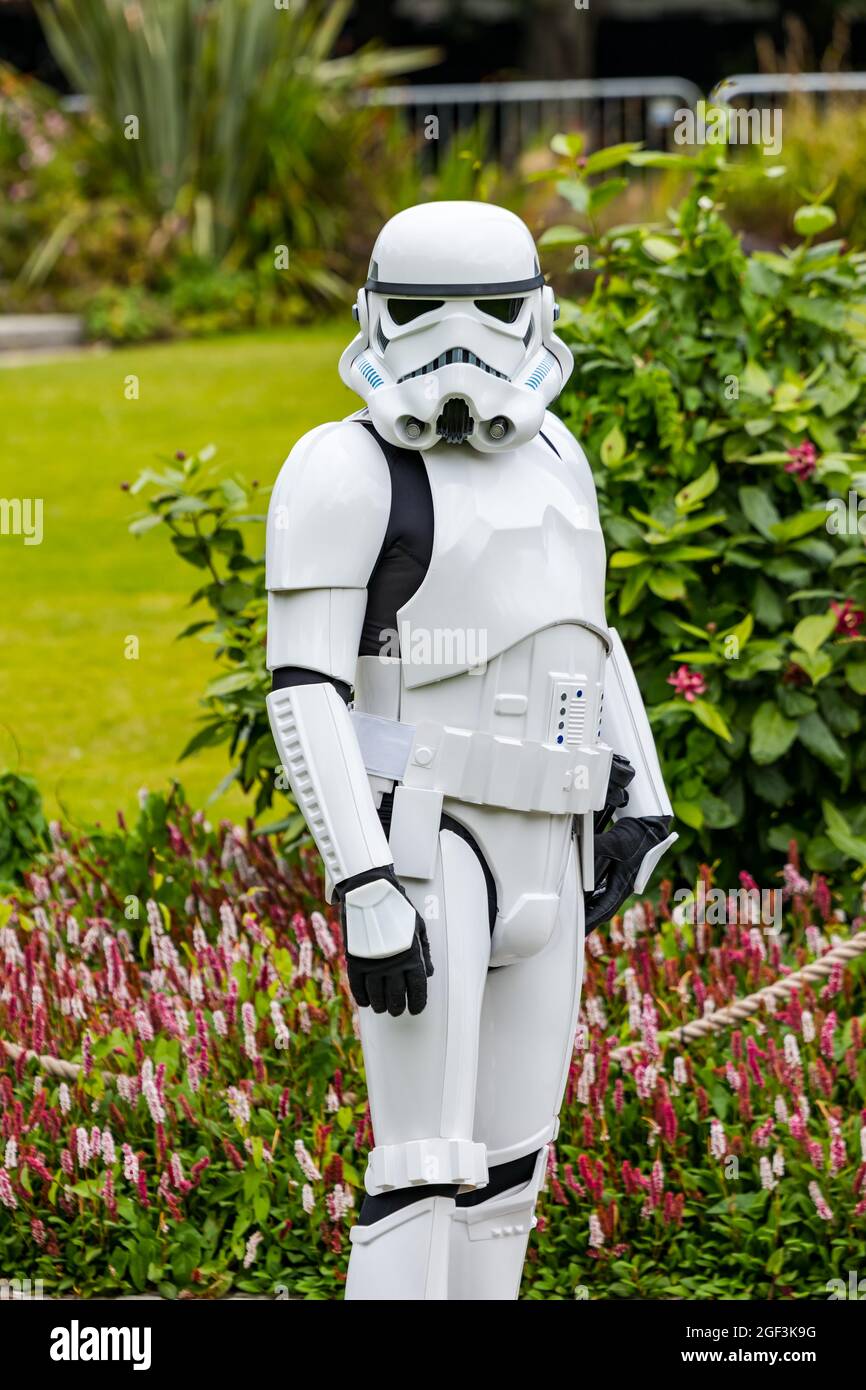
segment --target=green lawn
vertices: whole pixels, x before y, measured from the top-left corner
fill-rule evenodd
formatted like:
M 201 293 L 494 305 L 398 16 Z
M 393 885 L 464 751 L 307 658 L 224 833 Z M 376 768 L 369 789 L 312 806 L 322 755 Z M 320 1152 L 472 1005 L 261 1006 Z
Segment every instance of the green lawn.
M 120 487 L 158 459 L 213 442 L 224 467 L 270 485 L 294 440 L 316 423 L 348 414 L 359 403 L 338 381 L 337 355 L 352 333 L 347 324 L 205 341 L 139 347 L 0 370 L 0 498 L 43 498 L 44 540 L 26 547 L 19 536 L 0 535 L 0 764 L 35 774 L 51 815 L 60 808 L 75 823 L 112 820 L 116 809 L 133 810 L 139 787 L 161 788 L 173 774 L 180 776 L 193 803 L 202 806 L 228 767 L 219 750 L 178 765 L 177 758 L 197 719 L 199 697 L 213 667 L 213 648 L 174 638 L 189 619 L 185 604 L 197 576 L 178 561 L 159 531 L 135 540 L 126 527 L 140 504 Z M 239 814 L 244 801 L 234 792 L 212 804 L 213 815 Z M 126 400 L 124 382 L 131 373 L 140 380 L 140 399 Z M 132 634 L 139 639 L 139 660 L 125 659 L 125 641 Z

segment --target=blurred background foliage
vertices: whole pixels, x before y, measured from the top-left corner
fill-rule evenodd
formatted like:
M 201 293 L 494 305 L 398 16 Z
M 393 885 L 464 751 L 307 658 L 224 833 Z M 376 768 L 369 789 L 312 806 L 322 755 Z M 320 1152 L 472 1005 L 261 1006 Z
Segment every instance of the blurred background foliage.
M 309 320 L 346 303 L 363 272 L 376 229 L 397 209 L 428 198 L 476 197 L 502 203 L 523 214 L 535 233 L 560 221 L 566 208 L 556 183 L 543 178 L 553 161 L 544 138 L 527 139 L 517 162 L 504 169 L 493 159 L 490 123 L 482 119 L 448 139 L 435 164 L 400 108 L 366 105 L 359 96 L 402 73 L 436 81 L 442 54 L 434 45 L 392 48 L 371 41 L 344 52 L 351 0 L 297 0 L 287 12 L 249 0 L 156 0 L 145 6 L 113 0 L 35 0 L 43 31 L 69 87 L 88 99 L 70 102 L 53 88 L 0 64 L 0 312 L 62 310 L 83 313 L 89 337 L 116 342 L 235 330 Z M 794 209 L 833 181 L 837 234 L 862 243 L 866 173 L 866 113 L 844 97 L 822 105 L 801 97 L 785 109 L 783 154 L 772 161 L 754 146 L 732 152 L 726 214 L 750 246 L 776 246 L 787 237 Z M 660 219 L 683 192 L 676 172 L 649 169 L 610 196 L 600 223 Z M 789 22 L 786 50 L 758 41 L 761 66 L 791 70 L 809 61 L 831 67 L 845 58 L 847 29 L 838 18 L 822 58 L 810 54 L 803 23 Z M 559 277 L 563 288 L 586 286 L 587 279 Z

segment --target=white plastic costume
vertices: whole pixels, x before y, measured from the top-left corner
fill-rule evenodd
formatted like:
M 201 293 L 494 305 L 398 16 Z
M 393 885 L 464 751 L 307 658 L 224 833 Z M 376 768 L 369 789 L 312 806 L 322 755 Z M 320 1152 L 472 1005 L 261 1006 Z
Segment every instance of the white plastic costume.
M 639 847 L 630 866 L 605 859 L 607 917 L 634 886 L 641 890 L 668 844 L 671 811 L 638 687 L 621 643 L 604 618 L 605 555 L 592 476 L 584 455 L 563 424 L 545 410 L 571 373 L 572 355 L 554 331 L 556 307 L 525 224 L 505 210 L 467 201 L 417 206 L 394 217 L 381 232 L 355 312 L 360 331 L 341 357 L 340 375 L 368 404 L 354 416 L 313 430 L 294 447 L 273 490 L 268 535 L 270 719 L 280 758 L 325 863 L 329 888 L 341 902 L 352 985 L 357 996 L 375 1139 L 366 1174 L 367 1200 L 354 1231 L 347 1299 L 515 1299 L 572 1053 L 582 972 L 585 896 L 601 891 L 594 880 L 599 843 L 627 828 Z M 629 795 L 610 802 L 612 754 L 635 768 Z M 618 819 L 607 837 L 593 830 L 612 806 Z

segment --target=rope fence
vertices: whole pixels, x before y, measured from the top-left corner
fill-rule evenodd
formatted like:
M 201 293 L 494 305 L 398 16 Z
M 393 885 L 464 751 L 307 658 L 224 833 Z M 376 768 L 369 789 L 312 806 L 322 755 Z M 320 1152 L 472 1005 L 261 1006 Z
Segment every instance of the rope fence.
M 833 948 L 819 959 L 776 982 L 723 1008 L 659 1035 L 659 1043 L 678 1041 L 683 1044 L 695 1041 L 743 1021 L 760 1010 L 778 1005 L 805 984 L 818 981 L 829 976 L 837 964 L 850 962 L 866 952 L 866 930 Z M 629 1059 L 635 1049 L 642 1045 L 636 1042 L 624 1045 L 610 1054 L 612 1059 L 621 1062 Z
M 816 982 L 829 976 L 836 965 L 849 962 L 866 953 L 866 930 L 834 947 L 819 959 L 778 981 L 730 1005 L 659 1035 L 659 1044 L 677 1041 L 683 1044 L 695 1041 L 743 1021 L 759 1011 L 782 1003 L 805 984 Z M 23 1056 L 28 1060 L 36 1060 L 45 1073 L 75 1082 L 82 1068 L 80 1064 L 37 1053 L 1 1039 L 0 1046 L 14 1062 Z M 634 1051 L 641 1047 L 641 1043 L 633 1042 L 616 1049 L 610 1055 L 612 1060 L 623 1062 L 630 1060 Z M 107 1080 L 117 1077 L 118 1073 L 102 1071 L 102 1076 Z

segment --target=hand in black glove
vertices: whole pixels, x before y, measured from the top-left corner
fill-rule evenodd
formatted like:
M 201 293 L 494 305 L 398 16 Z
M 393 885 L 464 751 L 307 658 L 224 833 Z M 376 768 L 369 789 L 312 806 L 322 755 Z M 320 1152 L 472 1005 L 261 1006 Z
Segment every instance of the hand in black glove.
M 672 819 L 666 816 L 621 818 L 611 829 L 596 835 L 594 843 L 596 889 L 585 894 L 585 929 L 588 933 L 603 922 L 610 920 L 631 894 L 644 857 L 649 850 L 667 837 Z
M 340 903 L 342 928 L 346 945 L 346 956 L 350 988 L 359 1007 L 371 1006 L 375 1013 L 387 1012 L 396 1017 L 401 1015 L 407 1007 L 410 1015 L 417 1015 L 425 1008 L 427 1000 L 427 980 L 433 973 L 426 928 L 423 920 L 409 901 L 391 866 L 387 866 L 344 880 L 335 887 L 334 895 Z M 344 900 L 353 889 L 372 883 L 385 884 L 403 899 L 407 915 L 415 913 L 414 937 L 407 948 L 389 956 L 369 957 L 352 954 L 348 948 L 349 934 L 347 913 L 354 908 Z

